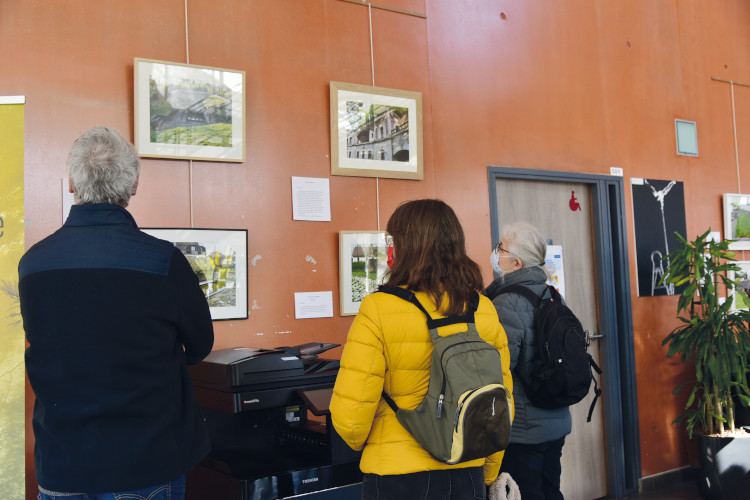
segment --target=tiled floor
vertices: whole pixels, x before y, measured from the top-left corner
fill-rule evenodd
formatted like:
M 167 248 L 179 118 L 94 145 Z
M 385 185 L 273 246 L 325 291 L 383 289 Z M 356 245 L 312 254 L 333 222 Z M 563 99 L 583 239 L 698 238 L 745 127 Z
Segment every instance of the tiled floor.
M 659 490 L 640 493 L 625 497 L 628 500 L 701 500 L 702 498 L 694 481 L 689 481 L 678 485 Z

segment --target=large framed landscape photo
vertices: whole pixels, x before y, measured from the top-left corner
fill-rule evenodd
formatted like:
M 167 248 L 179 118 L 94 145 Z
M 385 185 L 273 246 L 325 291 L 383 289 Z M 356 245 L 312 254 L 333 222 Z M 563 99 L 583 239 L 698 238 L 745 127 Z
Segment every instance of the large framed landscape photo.
M 423 180 L 422 100 L 421 93 L 331 81 L 330 86 L 331 126 L 331 175 L 338 175 Z
M 384 231 L 339 231 L 339 284 L 340 312 L 341 316 L 356 315 L 365 296 L 376 291 L 378 287 L 382 282 L 387 270 L 387 246 Z
M 245 72 L 216 68 L 136 58 L 134 62 L 135 132 L 135 145 L 140 156 L 147 157 L 233 162 L 245 162 Z
M 208 302 L 213 320 L 244 319 L 248 318 L 248 301 L 247 230 L 178 228 L 142 228 L 143 232 L 172 243 L 184 254 L 196 275 Z

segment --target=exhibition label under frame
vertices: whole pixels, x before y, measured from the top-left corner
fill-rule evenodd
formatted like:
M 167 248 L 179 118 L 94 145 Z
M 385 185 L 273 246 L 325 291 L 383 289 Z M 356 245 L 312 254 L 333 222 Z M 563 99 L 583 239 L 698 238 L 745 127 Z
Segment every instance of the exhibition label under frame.
M 135 132 L 135 145 L 140 156 L 147 157 L 201 160 L 206 161 L 245 162 L 245 72 L 217 68 L 135 58 L 134 62 Z

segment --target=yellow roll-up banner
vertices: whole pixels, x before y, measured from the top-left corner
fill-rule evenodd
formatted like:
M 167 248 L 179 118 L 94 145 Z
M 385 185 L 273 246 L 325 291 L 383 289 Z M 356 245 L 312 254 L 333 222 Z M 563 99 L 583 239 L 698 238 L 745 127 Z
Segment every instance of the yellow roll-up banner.
M 18 298 L 18 263 L 24 252 L 24 98 L 16 96 L 9 98 L 0 97 L 0 499 L 23 499 L 25 495 L 24 467 L 25 463 L 25 422 L 24 417 L 25 401 L 24 394 L 25 388 L 24 357 L 25 339 L 20 316 Z

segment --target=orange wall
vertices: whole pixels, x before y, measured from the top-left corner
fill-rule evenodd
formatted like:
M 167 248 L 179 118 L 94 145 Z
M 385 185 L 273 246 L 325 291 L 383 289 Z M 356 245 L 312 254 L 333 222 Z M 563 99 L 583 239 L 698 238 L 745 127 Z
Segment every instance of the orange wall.
M 380 4 L 426 13 L 426 19 L 372 9 L 374 81 L 377 86 L 423 92 L 425 180 L 412 181 L 329 176 L 329 80 L 372 85 L 368 8 L 336 0 L 187 0 L 189 52 L 186 48 L 185 0 L 54 0 L 3 0 L 0 4 L 0 95 L 26 95 L 26 241 L 30 246 L 61 225 L 60 181 L 70 144 L 83 129 L 99 124 L 111 125 L 133 138 L 133 57 L 188 62 L 246 71 L 247 161 L 241 164 L 192 162 L 194 227 L 248 228 L 250 257 L 261 256 L 249 269 L 250 319 L 215 323 L 217 349 L 238 345 L 269 347 L 314 341 L 344 342 L 352 317 L 294 320 L 293 292 L 334 290 L 334 311 L 338 311 L 338 230 L 377 230 L 379 201 L 381 230 L 398 202 L 419 197 L 440 197 L 454 207 L 466 228 L 470 253 L 482 266 L 488 283 L 492 275 L 487 256 L 491 245 L 487 177 L 487 165 L 608 174 L 611 165 L 623 168 L 628 186 L 630 176 L 684 181 L 688 236 L 721 226 L 721 193 L 738 191 L 729 85 L 712 81 L 711 76 L 750 82 L 750 3 L 743 0 L 718 0 L 709 7 L 698 1 L 646 0 L 623 2 L 578 0 L 522 2 L 506 0 L 379 0 Z M 674 325 L 674 297 L 639 298 L 632 296 L 643 474 L 648 475 L 688 465 L 685 434 L 669 425 L 682 404 L 669 393 L 685 373 L 677 362 L 667 361 L 660 341 Z M 144 159 L 139 191 L 129 207 L 141 226 L 189 226 L 191 204 L 188 161 Z M 330 178 L 332 222 L 291 221 L 291 175 Z M 750 185 L 750 87 L 735 87 L 740 167 L 746 187 Z M 674 118 L 698 121 L 699 158 L 675 155 Z M 630 192 L 627 201 L 633 294 L 636 290 Z M 29 428 L 27 462 L 31 474 L 33 437 Z

